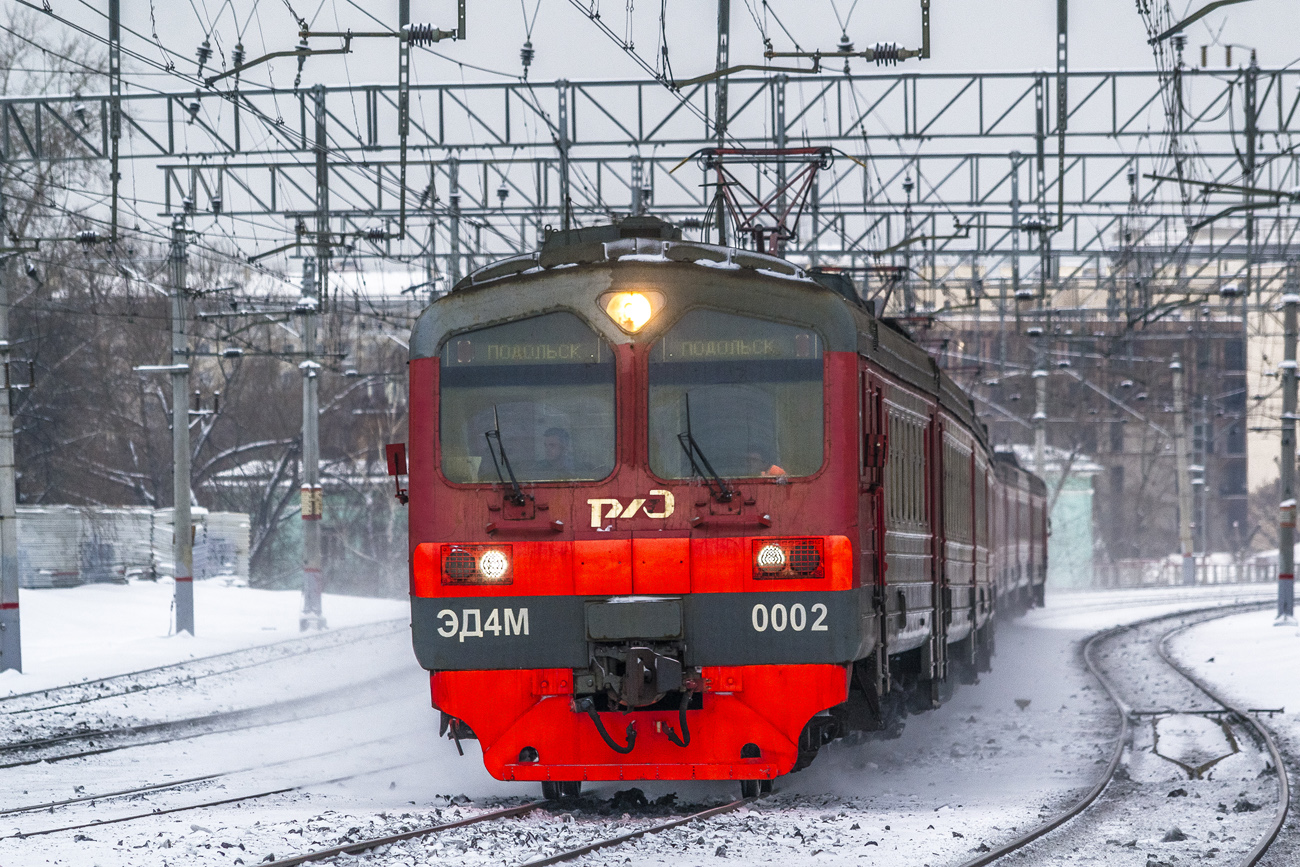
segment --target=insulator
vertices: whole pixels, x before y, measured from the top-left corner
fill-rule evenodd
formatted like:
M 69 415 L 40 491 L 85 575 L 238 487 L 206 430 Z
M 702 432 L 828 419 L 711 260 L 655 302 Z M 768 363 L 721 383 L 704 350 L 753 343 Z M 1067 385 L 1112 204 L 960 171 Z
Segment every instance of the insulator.
M 88 126 L 87 109 L 86 105 L 79 101 L 74 104 L 73 110 L 76 117 L 84 127 Z
M 895 65 L 900 61 L 899 52 L 900 50 L 898 44 L 889 43 L 885 44 L 877 44 L 873 52 L 875 61 L 877 65 Z
M 433 44 L 453 34 L 452 32 L 441 30 L 430 24 L 412 24 L 407 27 L 407 37 L 409 44 L 416 46 L 425 46 Z
M 388 238 L 388 234 L 385 228 L 381 227 L 373 227 L 366 230 L 366 239 L 372 242 L 382 242 Z
M 535 56 L 535 51 L 530 40 L 525 42 L 520 51 L 520 57 L 522 65 L 526 71 L 529 68 Z
M 99 242 L 101 237 L 93 230 L 83 230 L 77 233 L 76 239 L 80 244 L 88 246 Z
M 188 123 L 193 123 L 197 116 L 201 108 L 200 102 L 196 99 L 188 103 L 187 110 L 190 117 Z
M 496 191 L 497 197 L 503 206 L 509 194 L 509 188 L 503 183 Z
M 220 195 L 216 195 L 211 198 L 210 204 L 213 215 L 219 215 L 222 211 L 223 203 L 223 199 Z
M 840 53 L 852 53 L 854 48 L 853 42 L 848 37 L 846 33 L 843 33 L 838 44 L 838 49 Z
M 39 283 L 38 271 L 35 265 L 28 261 L 25 265 L 25 272 L 27 276 L 35 282 Z
M 237 68 L 244 64 L 245 56 L 245 50 L 241 40 L 241 42 L 237 43 L 232 52 L 232 65 Z
M 305 60 L 310 49 L 310 47 L 304 35 L 296 47 L 297 53 L 297 73 L 295 77 L 293 90 L 297 91 L 301 83 L 304 68 Z
M 198 70 L 200 75 L 212 55 L 211 43 L 206 37 L 197 50 L 198 66 Z

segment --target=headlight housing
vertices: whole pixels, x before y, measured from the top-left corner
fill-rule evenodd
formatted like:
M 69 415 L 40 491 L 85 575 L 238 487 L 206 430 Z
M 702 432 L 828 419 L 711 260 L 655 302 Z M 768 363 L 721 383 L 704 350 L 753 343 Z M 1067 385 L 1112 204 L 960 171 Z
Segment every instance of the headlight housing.
M 755 539 L 752 543 L 753 577 L 760 580 L 819 578 L 825 577 L 823 549 L 823 540 L 819 538 L 778 538 L 774 539 Z
M 513 578 L 513 567 L 511 545 L 441 545 L 442 581 L 443 585 L 487 585 L 496 586 L 511 585 Z

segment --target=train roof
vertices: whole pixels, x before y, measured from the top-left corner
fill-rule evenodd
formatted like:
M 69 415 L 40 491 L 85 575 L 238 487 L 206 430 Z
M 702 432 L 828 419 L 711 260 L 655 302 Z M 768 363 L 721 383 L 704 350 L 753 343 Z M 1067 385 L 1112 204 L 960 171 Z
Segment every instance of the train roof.
M 898 378 L 935 397 L 989 449 L 986 430 L 967 395 L 905 331 L 890 320 L 878 318 L 842 275 L 813 271 L 774 255 L 681 239 L 681 228 L 653 217 L 630 217 L 616 224 L 548 232 L 540 250 L 491 263 L 472 272 L 422 313 L 413 329 L 410 358 L 435 357 L 448 336 L 498 322 L 560 310 L 575 312 L 614 344 L 633 340 L 599 312 L 597 298 L 615 286 L 681 283 L 675 294 L 685 293 L 691 306 L 734 307 L 737 292 L 745 292 L 745 307 L 760 315 L 801 323 L 819 330 L 831 351 L 854 351 L 873 360 Z M 637 337 L 652 338 L 666 323 L 650 322 Z M 503 306 L 501 290 L 510 290 L 508 306 Z

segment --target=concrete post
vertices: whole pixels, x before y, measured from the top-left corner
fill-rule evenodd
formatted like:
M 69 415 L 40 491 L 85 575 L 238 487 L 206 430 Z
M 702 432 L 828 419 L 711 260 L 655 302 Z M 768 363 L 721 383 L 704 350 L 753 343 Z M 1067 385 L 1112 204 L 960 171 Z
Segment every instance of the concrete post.
M 1176 353 L 1170 367 L 1173 378 L 1174 404 L 1174 442 L 1177 467 L 1176 473 L 1180 544 L 1182 556 L 1182 581 L 1184 585 L 1195 585 L 1195 563 L 1191 525 L 1192 511 L 1192 499 L 1186 431 L 1185 408 L 1182 366 Z
M 19 580 L 17 550 L 16 481 L 12 419 L 10 412 L 10 347 L 8 336 L 10 258 L 0 255 L 0 360 L 3 364 L 4 388 L 0 396 L 0 671 L 11 670 L 22 671 L 19 600 Z M 0 226 L 4 221 L 4 197 L 0 189 Z
M 176 632 L 195 633 L 193 590 L 193 572 L 191 506 L 191 464 L 189 426 L 189 383 L 190 361 L 187 330 L 186 251 L 186 231 L 183 217 L 174 218 L 169 259 L 172 294 L 172 355 L 171 359 L 173 451 L 173 497 L 174 515 L 173 526 L 174 596 Z
M 1295 464 L 1296 452 L 1295 429 L 1297 402 L 1297 306 L 1300 302 L 1300 295 L 1286 293 L 1283 297 L 1284 313 L 1284 359 L 1281 365 L 1282 399 L 1280 473 L 1281 497 L 1279 512 L 1279 532 L 1278 607 L 1275 625 L 1295 625 L 1294 608 L 1294 553 L 1296 510 L 1295 487 Z
M 1048 372 L 1045 368 L 1045 361 L 1042 343 L 1045 339 L 1040 336 L 1036 354 L 1036 365 L 1031 375 L 1034 380 L 1036 397 L 1035 410 L 1032 418 L 1034 433 L 1034 473 L 1040 477 L 1044 475 L 1046 463 L 1045 453 L 1046 447 L 1046 405 Z
M 460 211 L 459 159 L 454 156 L 447 160 L 448 180 L 449 249 L 448 268 L 448 291 L 458 283 L 462 276 L 461 271 L 460 250 L 461 246 Z M 567 183 L 561 191 L 562 196 L 568 196 Z M 562 207 L 567 215 L 567 200 L 562 199 Z
M 316 91 L 317 223 L 316 256 L 304 259 L 302 295 L 298 306 L 303 315 L 303 360 L 299 365 L 303 378 L 302 405 L 302 476 L 301 493 L 302 541 L 302 589 L 303 605 L 299 630 L 324 629 L 326 624 L 322 613 L 323 565 L 321 530 L 323 511 L 323 492 L 320 480 L 318 377 L 320 366 L 316 359 L 318 314 L 325 306 L 328 296 L 328 276 L 332 251 L 332 242 L 329 221 L 329 194 L 326 156 L 328 145 L 325 126 L 324 89 L 318 86 Z
M 325 628 L 326 622 L 322 612 L 323 564 L 320 520 L 323 516 L 323 491 L 319 473 L 318 382 L 319 364 L 310 358 L 300 364 L 303 380 L 303 480 L 301 490 L 301 509 L 303 522 L 303 568 L 302 585 L 303 607 L 300 623 L 300 631 Z M 315 338 L 315 313 L 308 313 L 304 318 L 304 342 Z

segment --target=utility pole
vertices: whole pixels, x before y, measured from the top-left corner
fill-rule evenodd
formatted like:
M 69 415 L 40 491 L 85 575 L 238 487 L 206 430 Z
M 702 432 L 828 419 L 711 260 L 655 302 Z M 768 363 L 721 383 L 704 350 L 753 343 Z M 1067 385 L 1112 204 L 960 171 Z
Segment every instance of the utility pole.
M 449 230 L 448 290 L 454 287 L 461 278 L 460 249 L 461 245 L 460 214 L 459 158 L 451 157 L 447 162 L 449 182 L 449 194 L 448 205 L 450 221 Z M 567 195 L 567 184 L 564 183 L 562 195 Z M 566 206 L 563 213 L 569 213 Z
M 109 74 L 109 123 L 111 200 L 110 211 L 111 229 L 110 240 L 115 243 L 118 236 L 119 221 L 120 145 L 121 123 L 121 41 L 120 0 L 108 0 L 109 29 L 108 52 Z
M 1058 211 L 1056 223 L 1057 231 L 1064 231 L 1064 196 L 1066 164 L 1066 135 L 1069 115 L 1068 106 L 1068 0 L 1057 0 L 1056 90 L 1057 108 L 1058 160 Z
M 1010 190 L 1012 255 L 1011 260 L 1011 298 L 1018 298 L 1020 286 L 1020 191 L 1019 177 L 1022 155 L 1016 150 L 1010 153 Z M 1005 376 L 1007 371 L 1006 342 L 1006 320 L 1008 304 L 1008 294 L 1005 281 L 1000 281 L 998 350 L 999 354 L 999 377 Z
M 566 232 L 572 228 L 572 213 L 569 157 L 570 145 L 569 128 L 570 124 L 569 113 L 569 82 L 565 80 L 557 81 L 558 99 L 557 121 L 558 133 L 556 144 L 559 154 L 559 172 L 561 219 L 561 229 Z M 458 194 L 458 186 L 454 188 Z
M 1182 555 L 1182 583 L 1189 586 L 1195 584 L 1195 562 L 1191 527 L 1192 511 L 1192 502 L 1185 417 L 1185 401 L 1183 387 L 1183 370 L 1177 353 L 1170 367 L 1173 379 L 1174 401 L 1174 442 L 1177 467 L 1176 472 L 1180 543 Z
M 730 0 L 718 0 L 718 17 L 716 71 L 720 72 L 729 67 Z M 716 144 L 719 149 L 725 147 L 728 121 L 729 117 L 727 76 L 720 76 L 716 80 L 715 130 L 716 136 Z M 727 246 L 727 210 L 725 204 L 725 193 L 719 176 L 714 203 L 719 246 Z
M 301 515 L 303 522 L 303 565 L 302 586 L 303 608 L 300 620 L 300 631 L 325 628 L 326 623 L 322 613 L 322 568 L 321 519 L 323 515 L 323 490 L 320 482 L 319 463 L 319 426 L 318 379 L 319 363 L 315 361 L 317 316 L 319 297 L 317 290 L 317 260 L 307 256 L 303 262 L 303 285 L 299 308 L 303 313 L 303 345 L 305 360 L 299 365 L 303 378 L 302 405 L 302 455 L 303 477 L 301 492 Z
M 17 544 L 16 481 L 12 419 L 10 413 L 10 345 L 8 339 L 10 256 L 0 253 L 0 359 L 3 363 L 5 392 L 0 396 L 0 672 L 11 669 L 22 672 Z M 3 190 L 0 187 L 0 226 L 5 225 L 5 202 Z
M 1300 295 L 1288 293 L 1281 298 L 1284 306 L 1284 359 L 1281 365 L 1282 399 L 1280 473 L 1281 499 L 1279 510 L 1279 534 L 1278 603 L 1276 626 L 1295 625 L 1294 608 L 1294 554 L 1296 511 L 1295 474 L 1296 452 L 1295 429 L 1297 402 L 1297 306 L 1300 302 Z
M 1035 384 L 1036 398 L 1035 411 L 1032 418 L 1034 431 L 1034 473 L 1042 478 L 1045 470 L 1046 430 L 1046 416 L 1047 383 L 1048 373 L 1045 362 L 1045 336 L 1038 336 L 1036 340 L 1035 353 L 1036 359 L 1035 368 L 1031 374 Z
M 170 372 L 172 385 L 173 480 L 173 524 L 174 596 L 176 633 L 187 632 L 195 635 L 193 587 L 193 566 L 191 508 L 191 466 L 189 424 L 189 385 L 190 357 L 187 332 L 186 247 L 186 230 L 184 216 L 173 219 L 169 260 L 172 289 L 172 351 Z
M 302 481 L 301 488 L 302 546 L 302 585 L 303 609 L 300 618 L 300 630 L 323 629 L 326 625 L 322 612 L 323 564 L 321 534 L 321 520 L 323 516 L 323 491 L 320 480 L 318 379 L 319 364 L 315 359 L 317 351 L 317 318 L 328 297 L 328 276 L 331 253 L 326 120 L 324 87 L 318 85 L 314 90 L 315 101 L 316 213 L 316 256 L 304 258 L 302 294 L 298 306 L 303 315 L 303 345 L 304 359 L 299 366 L 303 379 L 302 404 Z

